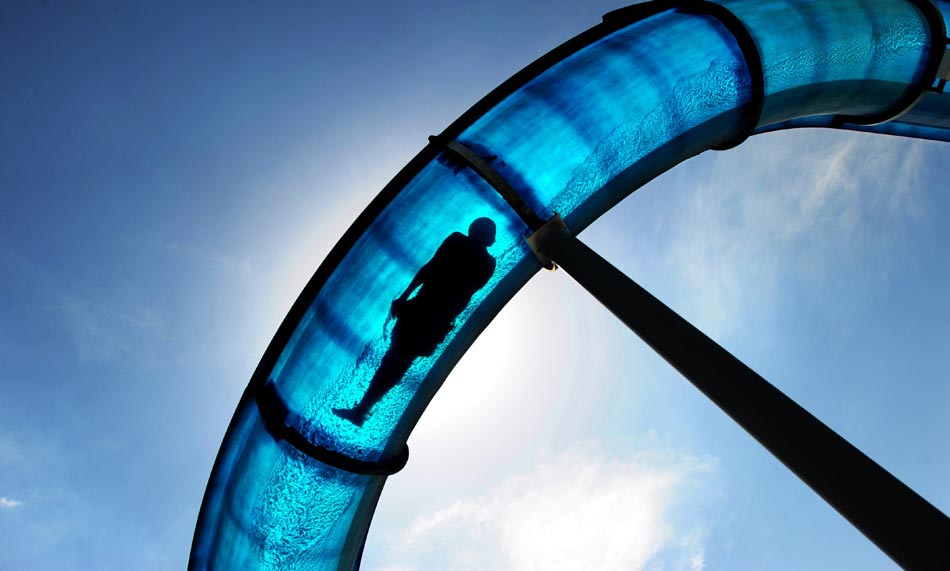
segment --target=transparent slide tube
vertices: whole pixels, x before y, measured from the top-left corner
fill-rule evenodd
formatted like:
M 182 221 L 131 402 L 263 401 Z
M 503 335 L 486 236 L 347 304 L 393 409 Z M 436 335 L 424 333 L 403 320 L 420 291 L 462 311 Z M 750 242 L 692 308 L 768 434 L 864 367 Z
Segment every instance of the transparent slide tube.
M 936 35 L 945 34 L 944 19 L 935 27 L 934 4 L 904 0 L 725 0 L 719 5 L 703 1 L 643 3 L 608 15 L 604 22 L 552 51 L 496 89 L 421 151 L 362 213 L 314 275 L 274 337 L 237 408 L 215 463 L 198 520 L 189 568 L 194 569 L 355 569 L 386 472 L 351 468 L 340 457 L 365 466 L 386 465 L 404 449 L 409 433 L 453 366 L 505 303 L 541 268 L 522 238 L 532 230 L 493 186 L 444 148 L 447 141 L 458 141 L 486 161 L 543 220 L 558 212 L 577 233 L 615 204 L 660 173 L 705 150 L 739 142 L 754 131 L 806 126 L 849 128 L 943 140 L 950 140 L 950 96 L 933 92 L 919 98 L 921 86 L 935 83 Z M 360 399 L 390 348 L 394 334 L 391 305 L 446 240 L 480 218 L 490 218 L 497 231 L 488 252 L 496 263 L 489 279 L 473 295 L 429 354 L 416 359 L 361 426 L 335 413 Z M 273 409 L 262 397 L 267 388 L 282 400 L 284 438 L 275 438 Z M 869 126 L 861 119 L 888 118 L 897 111 L 907 111 L 895 121 Z M 288 433 L 297 434 L 307 446 L 288 443 Z M 947 16 L 950 4 L 942 0 L 935 5 Z

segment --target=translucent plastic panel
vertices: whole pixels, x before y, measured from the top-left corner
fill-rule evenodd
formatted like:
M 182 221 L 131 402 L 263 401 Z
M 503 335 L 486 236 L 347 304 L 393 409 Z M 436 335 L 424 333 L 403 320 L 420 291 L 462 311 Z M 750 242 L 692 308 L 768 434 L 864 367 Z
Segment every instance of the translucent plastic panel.
M 334 413 L 333 408 L 346 409 L 359 400 L 389 347 L 395 321 L 390 316 L 391 302 L 400 295 L 448 237 L 454 233 L 467 233 L 470 223 L 483 216 L 493 220 L 496 227 L 496 241 L 488 250 L 497 265 L 489 282 L 472 297 L 469 307 L 475 307 L 515 265 L 530 253 L 522 237 L 526 228 L 495 191 L 468 168 L 441 161 L 432 161 L 403 190 L 357 242 L 324 285 L 277 362 L 271 377 L 297 413 L 296 427 L 313 442 L 357 459 L 378 460 L 395 426 L 446 343 L 464 323 L 470 311 L 463 311 L 439 348 L 429 356 L 416 359 L 402 381 L 385 395 L 361 427 Z
M 919 79 L 931 41 L 929 27 L 919 10 L 906 0 L 828 0 L 821 2 L 803 2 L 795 0 L 779 0 L 767 2 L 750 2 L 746 0 L 726 0 L 721 3 L 735 13 L 750 31 L 759 50 L 763 64 L 766 95 L 766 103 L 760 125 L 802 116 L 824 114 L 869 115 L 883 110 L 900 98 L 907 86 Z
M 747 102 L 750 80 L 745 61 L 734 40 L 718 21 L 707 17 L 668 12 L 646 20 L 595 43 L 543 73 L 465 130 L 459 140 L 498 157 L 498 170 L 545 217 L 557 212 L 570 221 L 573 212 L 619 173 L 665 143 L 695 127 Z M 722 141 L 732 134 L 728 127 L 718 134 Z
M 223 460 L 220 473 L 230 476 L 219 486 L 210 486 L 206 504 L 207 516 L 200 521 L 198 537 L 203 539 L 194 546 L 191 568 L 280 570 L 289 569 L 337 569 L 344 555 L 351 524 L 363 501 L 374 505 L 384 478 L 357 475 L 342 471 L 313 460 L 282 442 L 278 444 L 264 428 L 252 401 L 245 401 L 237 412 L 232 432 L 232 446 Z M 360 547 L 353 544 L 351 551 Z
M 950 30 L 950 0 L 935 0 L 934 2 L 943 15 L 945 23 L 947 29 Z

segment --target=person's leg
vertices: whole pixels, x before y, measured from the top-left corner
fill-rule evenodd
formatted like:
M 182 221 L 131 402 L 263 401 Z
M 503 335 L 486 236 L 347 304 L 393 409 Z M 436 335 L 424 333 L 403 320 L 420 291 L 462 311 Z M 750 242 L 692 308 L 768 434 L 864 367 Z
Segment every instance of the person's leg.
M 364 396 L 354 409 L 362 411 L 364 415 L 388 393 L 404 376 L 415 359 L 414 355 L 392 348 L 383 358 L 377 371 L 371 380 Z
M 414 360 L 416 356 L 403 350 L 394 344 L 384 356 L 379 367 L 370 382 L 366 392 L 358 403 L 352 409 L 334 409 L 334 413 L 358 425 L 362 425 L 371 409 L 401 380 Z
M 434 322 L 403 315 L 397 321 L 392 332 L 390 347 L 384 356 L 363 397 L 352 409 L 334 409 L 335 414 L 352 422 L 357 425 L 362 425 L 372 408 L 402 379 L 414 360 L 419 357 L 430 356 L 451 328 L 451 323 Z

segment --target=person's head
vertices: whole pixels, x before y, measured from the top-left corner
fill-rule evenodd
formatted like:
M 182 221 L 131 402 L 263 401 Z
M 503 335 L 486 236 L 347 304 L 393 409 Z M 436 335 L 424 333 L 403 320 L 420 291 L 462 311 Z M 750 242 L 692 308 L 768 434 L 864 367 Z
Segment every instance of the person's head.
M 496 227 L 494 222 L 490 218 L 482 217 L 475 220 L 469 225 L 468 236 L 486 248 L 492 245 L 495 241 Z

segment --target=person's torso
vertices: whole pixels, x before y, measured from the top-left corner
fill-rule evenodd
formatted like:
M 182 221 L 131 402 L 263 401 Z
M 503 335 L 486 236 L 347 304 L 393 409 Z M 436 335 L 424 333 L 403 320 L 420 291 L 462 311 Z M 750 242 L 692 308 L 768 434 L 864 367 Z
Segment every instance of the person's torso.
M 449 237 L 429 264 L 429 274 L 413 300 L 414 309 L 425 312 L 432 319 L 452 320 L 467 306 L 473 294 L 484 286 L 492 275 L 495 264 L 494 258 L 484 248 L 459 232 Z

